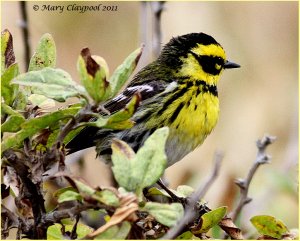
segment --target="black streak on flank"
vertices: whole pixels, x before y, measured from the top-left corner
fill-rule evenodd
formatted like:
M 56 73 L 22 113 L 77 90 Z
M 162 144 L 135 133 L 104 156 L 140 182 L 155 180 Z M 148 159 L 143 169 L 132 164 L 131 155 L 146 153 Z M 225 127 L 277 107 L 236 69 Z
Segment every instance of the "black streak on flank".
M 186 103 L 182 102 L 177 106 L 176 110 L 175 110 L 170 118 L 170 123 L 173 123 L 177 117 L 184 106 L 185 104 Z
M 158 111 L 157 115 L 159 116 L 160 115 L 167 109 L 170 104 L 181 97 L 188 89 L 189 88 L 185 87 L 176 92 L 164 103 L 162 108 Z

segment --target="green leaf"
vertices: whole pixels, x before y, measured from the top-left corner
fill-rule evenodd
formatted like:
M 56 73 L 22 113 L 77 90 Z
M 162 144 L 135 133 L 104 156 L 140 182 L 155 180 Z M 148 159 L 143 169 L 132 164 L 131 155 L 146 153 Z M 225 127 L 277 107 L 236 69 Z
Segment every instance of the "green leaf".
M 99 240 L 125 240 L 128 235 L 131 228 L 131 224 L 127 221 L 125 221 L 118 225 L 114 225 L 103 232 L 94 238 L 94 239 Z
M 110 116 L 105 127 L 105 128 L 114 129 L 127 129 L 133 127 L 134 123 L 133 121 L 129 120 L 133 115 L 138 107 L 141 99 L 141 97 L 139 94 L 135 94 L 125 108 L 117 112 Z
M 4 139 L 1 145 L 1 150 L 2 152 L 9 148 L 20 145 L 25 138 L 30 137 L 31 137 L 36 134 L 43 129 L 50 127 L 54 125 L 57 125 L 59 120 L 64 119 L 62 118 L 70 117 L 70 115 L 74 115 L 78 110 L 78 108 L 69 108 L 67 109 L 61 110 L 47 114 L 44 115 L 33 119 L 30 119 L 21 124 L 21 130 L 9 136 Z
M 176 194 L 178 197 L 182 197 L 185 198 L 191 195 L 194 191 L 195 190 L 191 187 L 186 185 L 182 185 L 178 186 L 176 190 Z
M 136 110 L 139 105 L 140 100 L 140 96 L 139 94 L 135 94 L 132 98 L 130 102 L 124 108 L 117 112 L 107 117 L 103 117 L 99 114 L 97 120 L 92 122 L 89 122 L 83 123 L 87 126 L 92 126 L 100 128 L 104 128 L 116 130 L 120 130 L 132 128 L 134 126 L 134 122 L 133 121 L 129 119 L 134 114 Z
M 28 100 L 28 96 L 25 90 L 22 90 L 20 88 L 16 95 L 13 105 L 13 107 L 14 109 L 23 111 L 27 105 Z
M 97 200 L 106 205 L 112 206 L 116 207 L 120 205 L 119 199 L 118 198 L 115 193 L 107 189 L 103 189 L 105 190 L 97 191 L 96 191 L 94 195 L 92 197 Z
M 196 234 L 208 232 L 211 228 L 219 223 L 225 215 L 227 211 L 227 207 L 224 206 L 208 212 L 202 215 L 201 218 L 201 222 L 202 224 L 200 229 L 196 229 L 192 230 L 192 233 Z
M 97 104 L 109 98 L 110 88 L 109 84 L 106 79 L 106 73 L 105 68 L 101 67 L 91 55 L 89 50 L 90 49 L 86 48 L 81 51 L 81 55 L 79 57 L 77 64 L 78 71 L 80 75 L 80 78 L 81 82 L 85 88 L 88 93 Z
M 47 97 L 61 102 L 65 101 L 68 97 L 75 97 L 85 93 L 84 89 L 79 85 L 74 82 L 71 77 L 68 73 L 61 69 L 55 69 L 48 67 L 41 70 L 28 72 L 20 75 L 12 81 L 12 83 L 22 85 L 24 86 L 35 87 L 31 90 L 36 94 L 43 95 Z
M 91 195 L 95 193 L 95 189 L 92 188 L 88 185 L 80 181 L 74 179 L 73 181 L 74 181 L 78 190 L 81 194 L 87 195 Z
M 199 240 L 201 239 L 193 235 L 193 233 L 189 231 L 187 231 L 185 232 L 180 235 L 176 237 L 176 240 Z
M 162 175 L 167 165 L 167 157 L 165 153 L 165 145 L 169 132 L 168 126 L 158 129 L 145 141 L 144 145 L 140 148 L 136 154 L 136 160 L 132 170 L 134 179 L 139 179 L 138 189 L 141 193 L 143 188 L 150 186 L 156 183 L 156 182 Z
M 257 230 L 260 234 L 269 236 L 274 238 L 281 239 L 282 235 L 286 234 L 289 230 L 288 229 L 282 221 L 271 216 L 265 215 L 259 215 L 251 218 L 250 220 L 253 225 Z
M 47 233 L 47 240 L 65 240 L 66 238 L 62 233 L 61 231 L 62 225 L 57 223 L 48 228 Z M 81 223 L 79 223 L 78 222 L 76 231 L 77 235 L 77 239 L 82 239 L 88 234 L 94 231 L 93 230 L 93 229 Z M 71 232 L 73 228 L 73 225 L 68 224 L 66 225 L 65 226 L 65 231 Z
M 16 115 L 22 117 L 23 117 L 22 115 L 11 107 L 3 103 L 1 103 L 1 110 L 2 114 L 5 113 L 8 115 Z
M 113 154 L 112 155 L 112 159 L 113 165 L 112 169 L 115 177 L 119 185 L 123 187 L 129 191 L 134 191 L 139 196 L 144 188 L 153 184 L 160 178 L 164 171 L 167 163 L 167 160 L 165 152 L 165 144 L 169 131 L 168 127 L 164 127 L 157 130 L 146 140 L 144 144 L 139 150 L 136 155 L 129 145 L 122 141 L 118 140 L 113 140 L 112 147 Z
M 54 68 L 56 64 L 56 48 L 55 43 L 52 37 L 49 33 L 45 33 L 41 38 L 38 44 L 36 51 L 30 60 L 28 71 L 33 71 L 40 70 L 46 67 L 52 67 Z
M 111 88 L 111 92 L 110 97 L 114 97 L 120 90 L 129 78 L 130 76 L 133 72 L 137 65 L 142 53 L 143 47 L 140 47 L 130 54 L 120 66 L 119 65 L 110 78 L 109 81 Z
M 13 116 L 9 116 L 5 122 L 1 125 L 1 132 L 15 132 L 20 130 L 20 125 L 25 122 L 25 120 L 23 116 L 15 115 L 11 115 Z
M 10 65 L 3 73 L 1 77 L 1 95 L 7 105 L 11 106 L 14 99 L 15 99 L 18 88 L 18 86 L 13 84 L 11 86 L 11 80 L 15 78 L 19 73 L 19 68 L 17 63 L 13 63 L 15 64 Z
M 153 216 L 157 221 L 166 226 L 171 227 L 175 225 L 179 219 L 183 217 L 184 211 L 182 204 L 178 203 L 166 204 L 151 202 L 147 202 L 143 208 L 142 209 L 142 210 L 147 212 Z
M 82 196 L 77 192 L 75 188 L 71 187 L 68 187 L 60 189 L 54 193 L 54 197 L 58 197 L 58 203 L 60 203 L 68 201 L 74 201 L 79 200 L 77 201 L 82 201 Z
M 6 28 L 5 30 L 1 32 L 1 76 L 8 67 L 15 62 L 15 56 L 13 50 L 13 39 L 11 34 Z
M 31 103 L 33 106 L 37 106 L 42 109 L 49 109 L 55 107 L 55 101 L 46 97 L 43 95 L 35 94 L 33 94 L 29 96 L 28 99 Z

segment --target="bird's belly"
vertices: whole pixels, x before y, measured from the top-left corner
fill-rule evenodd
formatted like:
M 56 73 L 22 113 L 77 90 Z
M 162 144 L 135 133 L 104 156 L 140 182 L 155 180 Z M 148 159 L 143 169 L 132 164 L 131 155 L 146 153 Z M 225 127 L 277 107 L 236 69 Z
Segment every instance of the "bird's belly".
M 170 129 L 170 133 L 166 145 L 166 151 L 168 158 L 168 164 L 169 166 L 182 159 L 186 155 L 192 151 L 203 142 L 213 129 L 217 122 L 219 114 L 219 102 L 217 97 L 212 95 L 209 93 L 202 93 L 197 96 L 193 97 L 189 103 L 185 103 L 184 107 L 182 108 L 174 122 L 170 123 L 169 127 Z

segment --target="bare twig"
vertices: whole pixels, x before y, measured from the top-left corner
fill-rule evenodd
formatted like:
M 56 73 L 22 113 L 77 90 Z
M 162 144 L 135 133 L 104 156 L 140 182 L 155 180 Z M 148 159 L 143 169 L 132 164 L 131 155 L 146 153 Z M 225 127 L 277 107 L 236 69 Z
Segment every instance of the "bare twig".
M 154 56 L 152 57 L 156 58 L 159 56 L 161 49 L 162 38 L 161 23 L 161 15 L 164 8 L 163 7 L 165 2 L 163 1 L 157 1 L 155 2 L 151 2 L 151 4 L 152 10 L 154 14 L 153 23 L 153 54 Z
M 24 52 L 25 68 L 26 69 L 27 69 L 29 65 L 30 59 L 30 55 L 31 51 L 29 41 L 29 33 L 28 22 L 27 11 L 26 7 L 27 3 L 26 1 L 21 1 L 19 2 L 20 6 L 21 14 L 22 19 L 21 20 L 20 26 L 22 29 L 23 38 L 25 54 Z
M 185 209 L 185 213 L 183 217 L 178 223 L 178 224 L 171 229 L 169 231 L 162 239 L 170 240 L 175 238 L 182 232 L 186 225 L 190 223 L 195 217 L 195 207 L 196 207 L 199 200 L 202 199 L 210 187 L 217 177 L 218 176 L 222 158 L 223 158 L 223 153 L 222 155 L 219 151 L 215 154 L 214 161 L 214 166 L 213 170 L 211 174 L 205 183 L 198 188 L 188 199 L 188 204 L 187 204 Z
M 265 153 L 267 146 L 271 144 L 275 141 L 276 137 L 270 136 L 264 136 L 262 139 L 257 141 L 256 143 L 258 150 L 256 158 L 253 164 L 253 165 L 249 171 L 247 176 L 246 179 L 237 179 L 235 183 L 239 186 L 241 194 L 241 196 L 239 202 L 237 206 L 234 210 L 231 215 L 233 221 L 235 221 L 240 213 L 242 209 L 247 203 L 251 202 L 252 199 L 248 197 L 248 193 L 250 184 L 255 173 L 260 165 L 269 163 L 271 157 Z

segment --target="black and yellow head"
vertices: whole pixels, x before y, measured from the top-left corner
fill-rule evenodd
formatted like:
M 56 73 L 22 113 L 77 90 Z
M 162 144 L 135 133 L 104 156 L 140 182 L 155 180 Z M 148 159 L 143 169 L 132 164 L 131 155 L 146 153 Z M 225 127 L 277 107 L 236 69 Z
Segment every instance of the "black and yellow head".
M 206 81 L 209 84 L 216 84 L 218 81 L 222 71 L 227 68 L 236 68 L 240 67 L 239 65 L 228 61 L 226 58 L 225 52 L 221 45 L 212 37 L 203 33 L 191 33 L 174 38 L 164 47 L 160 56 L 159 60 L 175 70 L 174 75 L 182 77 L 183 76 L 189 77 L 192 79 L 198 79 Z

